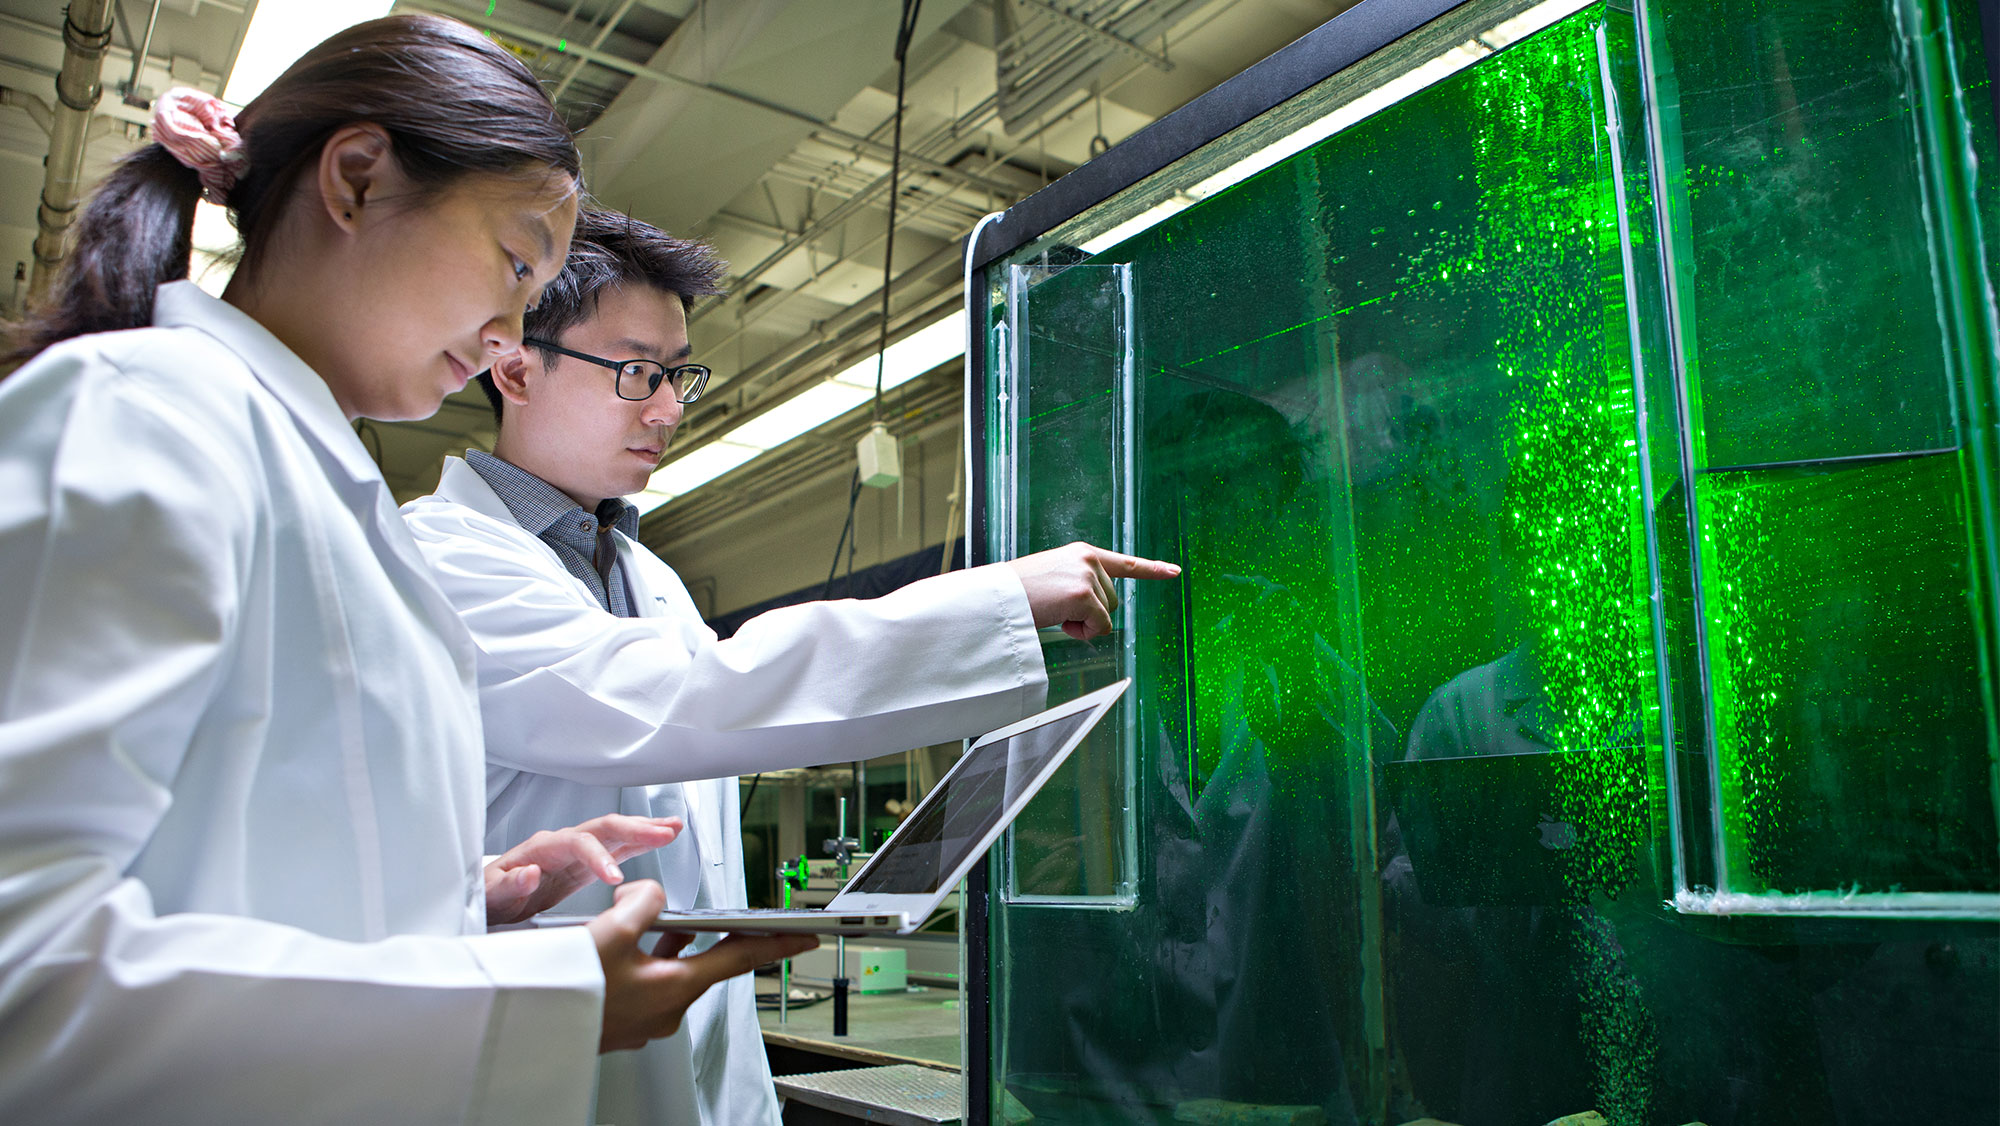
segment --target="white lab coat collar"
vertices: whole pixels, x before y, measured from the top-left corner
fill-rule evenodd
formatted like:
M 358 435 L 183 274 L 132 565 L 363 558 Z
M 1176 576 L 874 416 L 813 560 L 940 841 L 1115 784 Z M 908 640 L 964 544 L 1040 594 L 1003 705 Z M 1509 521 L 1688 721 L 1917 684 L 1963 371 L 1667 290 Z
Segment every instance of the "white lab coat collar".
M 499 522 L 509 536 L 540 555 L 553 572 L 563 574 L 586 597 L 594 598 L 582 581 L 569 574 L 560 557 L 551 546 L 538 535 L 522 526 L 511 510 L 480 474 L 463 458 L 447 455 L 435 496 L 463 506 Z
M 558 570 L 568 573 L 556 551 L 537 535 L 522 526 L 505 503 L 479 473 L 463 458 L 447 455 L 435 495 L 499 521 L 526 541 L 532 541 Z M 633 540 L 614 527 L 614 538 L 638 618 L 663 616 L 662 598 L 653 597 L 643 572 L 646 568 Z M 577 587 L 584 589 L 580 579 Z
M 159 327 L 182 327 L 204 332 L 243 358 L 255 377 L 279 399 L 317 445 L 321 446 L 352 482 L 384 484 L 381 474 L 321 376 L 256 320 L 237 308 L 209 294 L 190 281 L 176 281 L 160 285 L 155 299 L 154 324 Z
M 463 505 L 487 516 L 518 527 L 518 523 L 504 502 L 463 457 L 447 456 L 435 494 L 446 500 Z

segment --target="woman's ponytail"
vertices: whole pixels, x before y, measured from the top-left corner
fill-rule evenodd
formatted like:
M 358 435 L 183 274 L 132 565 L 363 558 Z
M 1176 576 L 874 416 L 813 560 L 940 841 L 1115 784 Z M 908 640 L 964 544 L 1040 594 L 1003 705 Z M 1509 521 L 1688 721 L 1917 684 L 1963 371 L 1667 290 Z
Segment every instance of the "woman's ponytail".
M 6 360 L 23 360 L 52 344 L 78 335 L 150 325 L 156 290 L 161 283 L 188 277 L 194 211 L 203 189 L 199 175 L 157 143 L 150 143 L 120 161 L 89 199 L 71 230 L 71 249 L 47 293 L 10 336 Z

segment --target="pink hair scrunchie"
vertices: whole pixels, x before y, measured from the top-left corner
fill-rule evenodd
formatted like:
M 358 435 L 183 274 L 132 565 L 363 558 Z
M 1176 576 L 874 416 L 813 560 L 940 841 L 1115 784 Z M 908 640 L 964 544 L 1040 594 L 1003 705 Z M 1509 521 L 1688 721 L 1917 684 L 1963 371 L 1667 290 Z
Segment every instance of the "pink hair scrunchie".
M 221 205 L 249 162 L 233 117 L 223 102 L 212 94 L 184 87 L 174 87 L 161 94 L 154 103 L 153 131 L 155 139 L 184 165 L 197 172 L 209 202 Z

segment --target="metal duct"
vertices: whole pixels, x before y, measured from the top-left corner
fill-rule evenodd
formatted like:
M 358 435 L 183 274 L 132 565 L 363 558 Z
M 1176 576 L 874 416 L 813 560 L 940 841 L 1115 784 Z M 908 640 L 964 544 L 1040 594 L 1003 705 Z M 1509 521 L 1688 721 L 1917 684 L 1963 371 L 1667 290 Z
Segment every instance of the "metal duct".
M 30 285 L 31 297 L 44 293 L 63 257 L 65 236 L 84 191 L 83 168 L 91 120 L 102 92 L 100 69 L 112 36 L 111 0 L 75 0 L 66 10 L 63 31 L 66 52 L 56 82 L 57 104 L 52 108 L 49 151 L 38 213 L 39 232 L 33 247 L 34 267 Z
M 1202 5 L 1202 0 L 996 0 L 996 76 L 1000 113 L 1008 133 L 1014 134 L 1052 110 L 1071 91 L 1089 88 L 1140 63 L 1169 71 L 1173 65 L 1164 53 L 1166 32 Z M 1156 42 L 1161 46 L 1157 51 L 1146 45 Z

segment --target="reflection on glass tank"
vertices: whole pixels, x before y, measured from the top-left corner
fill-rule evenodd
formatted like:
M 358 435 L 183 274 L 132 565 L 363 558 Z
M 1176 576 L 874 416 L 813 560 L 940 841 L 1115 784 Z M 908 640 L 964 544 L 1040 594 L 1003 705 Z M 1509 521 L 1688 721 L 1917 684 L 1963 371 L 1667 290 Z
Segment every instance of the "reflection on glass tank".
M 1053 698 L 1132 674 L 1137 689 L 1031 810 L 995 863 L 987 932 L 990 1055 L 974 1098 L 991 1122 L 1682 1126 L 2000 1122 L 2000 837 L 1995 823 L 1994 418 L 1996 146 L 1976 11 L 1971 0 L 1660 0 L 1642 5 L 1478 3 L 1282 106 L 1286 124 L 1253 123 L 984 267 L 988 550 L 1004 557 L 1083 538 L 1183 563 L 1179 582 L 1129 587 L 1111 639 L 1048 643 Z M 1289 153 L 1221 190 L 1229 167 L 1261 150 Z

